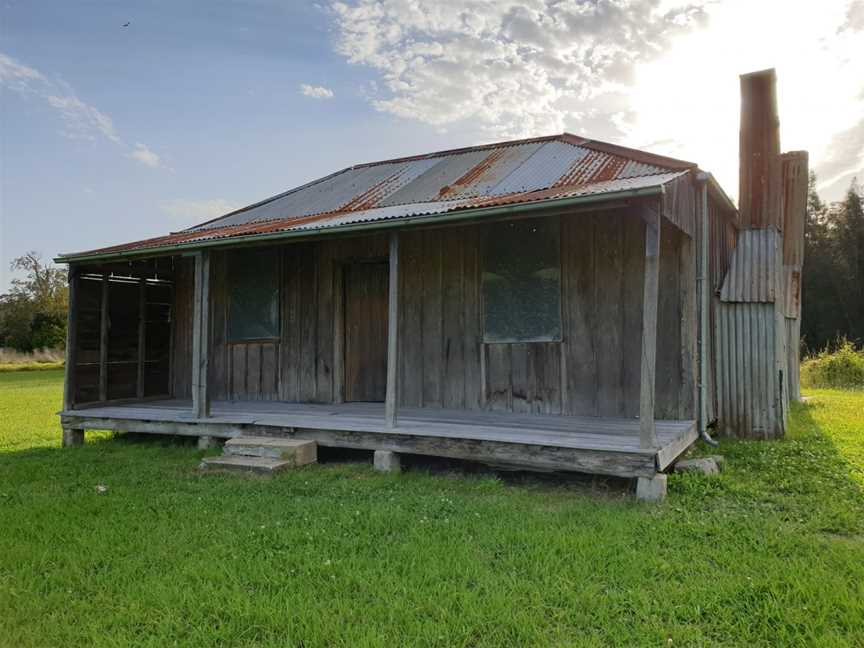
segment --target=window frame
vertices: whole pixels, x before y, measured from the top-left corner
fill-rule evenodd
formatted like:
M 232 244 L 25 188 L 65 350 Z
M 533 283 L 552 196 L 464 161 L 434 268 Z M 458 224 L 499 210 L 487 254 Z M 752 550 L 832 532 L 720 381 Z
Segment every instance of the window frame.
M 283 282 L 283 254 L 280 248 L 274 247 L 272 248 L 240 248 L 226 251 L 224 262 L 226 267 L 225 282 L 225 344 L 230 345 L 236 345 L 260 343 L 273 343 L 281 340 L 282 330 L 282 304 Z M 276 297 L 275 331 L 273 335 L 249 337 L 232 337 L 231 320 L 232 308 L 234 301 L 234 293 L 232 281 L 232 266 L 237 263 L 237 259 L 245 255 L 257 254 L 264 253 L 273 256 L 275 273 L 274 282 Z

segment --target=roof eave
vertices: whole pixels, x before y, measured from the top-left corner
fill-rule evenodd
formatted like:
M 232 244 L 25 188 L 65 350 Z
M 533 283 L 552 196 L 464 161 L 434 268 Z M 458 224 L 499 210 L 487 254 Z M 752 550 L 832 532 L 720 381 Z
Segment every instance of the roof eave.
M 287 239 L 308 238 L 323 235 L 368 232 L 434 224 L 439 224 L 496 217 L 575 205 L 584 205 L 616 200 L 638 198 L 662 194 L 664 190 L 662 183 L 646 187 L 596 194 L 552 199 L 509 205 L 465 209 L 435 214 L 430 214 L 330 227 L 325 226 L 312 229 L 296 230 L 209 239 L 183 243 L 101 253 L 97 251 L 61 254 L 53 260 L 57 263 L 77 263 L 116 260 L 187 253 L 206 248 L 235 246 L 250 242 L 262 242 Z

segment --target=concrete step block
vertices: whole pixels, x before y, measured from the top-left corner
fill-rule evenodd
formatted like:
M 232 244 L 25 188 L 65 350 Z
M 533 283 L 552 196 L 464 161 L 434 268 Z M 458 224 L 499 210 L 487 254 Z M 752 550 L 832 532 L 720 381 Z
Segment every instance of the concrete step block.
M 270 457 L 248 456 L 234 456 L 205 457 L 199 467 L 203 470 L 224 470 L 250 472 L 261 474 L 272 474 L 295 466 L 293 461 Z
M 268 457 L 292 462 L 293 466 L 297 467 L 317 462 L 317 442 L 309 440 L 288 438 L 242 436 L 230 439 L 224 444 L 223 451 L 224 456 L 235 456 Z

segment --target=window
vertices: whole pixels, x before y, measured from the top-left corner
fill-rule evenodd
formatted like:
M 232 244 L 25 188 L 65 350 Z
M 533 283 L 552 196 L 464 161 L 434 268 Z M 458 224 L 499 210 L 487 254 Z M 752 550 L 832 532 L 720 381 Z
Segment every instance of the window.
M 557 219 L 527 219 L 494 224 L 487 228 L 485 240 L 485 265 L 482 279 L 484 303 L 484 342 L 503 342 L 556 341 L 561 339 L 560 243 Z
M 227 269 L 228 277 L 227 283 L 229 304 L 228 323 L 228 342 L 274 338 L 279 337 L 279 278 L 280 268 L 278 250 L 275 249 L 232 251 L 228 257 Z

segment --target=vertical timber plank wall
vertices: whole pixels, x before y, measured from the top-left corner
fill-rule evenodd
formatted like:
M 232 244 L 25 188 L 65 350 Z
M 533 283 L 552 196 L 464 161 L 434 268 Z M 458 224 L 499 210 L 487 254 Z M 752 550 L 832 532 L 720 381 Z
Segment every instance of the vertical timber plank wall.
M 186 257 L 179 257 L 176 262 L 174 300 L 174 319 L 173 326 L 171 386 L 172 395 L 176 398 L 192 398 L 192 343 L 194 272 L 193 259 Z
M 213 341 L 212 388 L 216 397 L 237 400 L 274 400 L 329 403 L 338 400 L 340 391 L 334 381 L 340 373 L 336 370 L 337 354 L 340 349 L 335 340 L 337 329 L 335 322 L 342 296 L 336 290 L 341 284 L 337 277 L 344 263 L 387 258 L 387 236 L 371 236 L 358 238 L 306 242 L 281 246 L 279 287 L 280 291 L 280 336 L 278 340 L 229 343 L 227 339 L 228 267 L 226 254 L 214 255 Z
M 536 413 L 633 417 L 638 415 L 644 261 L 644 223 L 635 214 L 619 211 L 561 217 L 562 317 L 564 341 L 514 344 L 483 344 L 482 279 L 483 226 L 471 226 L 403 232 L 400 236 L 399 372 L 399 406 L 406 407 L 484 409 Z M 366 236 L 282 245 L 281 336 L 277 343 L 228 344 L 225 337 L 227 296 L 225 255 L 213 253 L 213 287 L 211 388 L 214 398 L 279 400 L 299 402 L 332 402 L 339 399 L 338 369 L 340 346 L 335 340 L 340 328 L 334 323 L 344 296 L 336 293 L 343 263 L 387 259 L 387 235 Z M 657 415 L 677 419 L 681 410 L 681 294 L 678 288 L 683 234 L 664 223 L 660 276 Z M 191 269 L 183 259 L 177 270 L 173 392 L 178 397 L 189 397 L 191 342 Z

